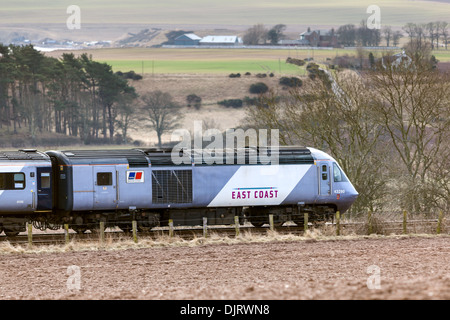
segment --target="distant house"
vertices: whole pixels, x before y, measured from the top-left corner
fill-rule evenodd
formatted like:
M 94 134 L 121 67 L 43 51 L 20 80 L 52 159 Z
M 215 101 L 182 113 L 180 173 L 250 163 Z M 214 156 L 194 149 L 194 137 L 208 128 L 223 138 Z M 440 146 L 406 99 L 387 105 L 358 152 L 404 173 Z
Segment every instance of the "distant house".
M 174 43 L 175 45 L 190 46 L 195 46 L 199 45 L 199 42 L 202 38 L 192 33 L 187 33 L 189 34 L 184 34 L 174 39 Z
M 337 47 L 338 45 L 337 37 L 333 31 L 323 30 L 309 30 L 300 34 L 300 40 L 302 41 L 303 45 L 307 45 L 315 47 Z
M 315 31 L 306 31 L 300 34 L 300 40 L 308 41 L 307 42 L 309 46 L 317 47 L 319 42 L 319 32 Z
M 210 35 L 201 39 L 199 42 L 200 45 L 213 46 L 233 46 L 240 45 L 242 44 L 242 40 L 237 36 L 224 36 Z
M 398 68 L 398 67 L 409 68 L 412 62 L 412 59 L 403 51 L 404 52 L 388 56 L 385 56 L 381 58 L 381 63 L 384 69 L 386 69 L 386 64 L 390 65 L 391 67 Z

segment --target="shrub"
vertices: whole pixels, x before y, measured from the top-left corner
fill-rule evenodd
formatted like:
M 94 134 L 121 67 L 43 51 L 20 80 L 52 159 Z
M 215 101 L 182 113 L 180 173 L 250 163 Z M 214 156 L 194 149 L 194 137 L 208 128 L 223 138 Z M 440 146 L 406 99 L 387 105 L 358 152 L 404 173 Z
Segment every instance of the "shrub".
M 260 82 L 258 83 L 252 84 L 249 89 L 250 93 L 257 94 L 261 94 L 266 93 L 269 89 L 267 85 L 264 83 Z
M 232 73 L 228 76 L 231 78 L 237 78 L 241 77 L 241 74 L 239 73 L 233 74 L 235 73 Z
M 256 74 L 256 77 L 259 78 L 263 78 L 267 77 L 267 74 L 263 73 L 260 73 Z
M 296 77 L 281 77 L 278 84 L 290 87 L 301 87 L 302 85 L 302 80 Z
M 194 106 L 196 110 L 200 109 L 202 100 L 203 99 L 195 94 L 191 94 L 186 97 L 187 104 L 187 108 L 188 107 Z
M 288 57 L 286 60 L 286 64 L 287 63 L 293 64 L 298 66 L 302 66 L 306 64 L 305 60 L 302 60 Z
M 136 72 L 132 70 L 124 73 L 120 71 L 116 72 L 117 75 L 125 79 L 140 80 L 142 79 L 142 76 L 136 73 L 134 73 Z
M 224 100 L 217 102 L 220 105 L 222 105 L 226 107 L 241 108 L 243 105 L 243 101 L 240 99 L 228 99 Z

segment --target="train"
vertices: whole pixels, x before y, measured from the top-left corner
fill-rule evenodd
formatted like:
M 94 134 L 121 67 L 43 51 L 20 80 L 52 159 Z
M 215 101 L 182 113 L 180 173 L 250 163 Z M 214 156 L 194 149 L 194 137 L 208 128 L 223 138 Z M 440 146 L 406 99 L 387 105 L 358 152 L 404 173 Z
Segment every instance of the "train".
M 311 220 L 332 218 L 337 211 L 344 213 L 357 198 L 358 193 L 336 160 L 326 153 L 315 148 L 294 146 L 277 148 L 271 152 L 276 156 L 277 164 L 266 163 L 258 153 L 253 157 L 255 149 L 250 147 L 223 152 L 223 161 L 218 161 L 216 153 L 204 153 L 199 158 L 197 150 L 181 150 L 182 156 L 189 161 L 178 163 L 172 148 L 150 148 L 90 150 L 51 150 L 42 152 L 35 149 L 24 149 L 0 152 L 0 231 L 11 237 L 25 231 L 27 222 L 42 230 L 57 230 L 65 224 L 78 233 L 97 232 L 101 221 L 105 227 L 118 227 L 126 232 L 131 229 L 131 221 L 136 221 L 138 230 L 143 231 L 166 225 L 170 218 L 175 225 L 201 225 L 203 217 L 207 217 L 208 225 L 225 225 L 234 223 L 234 217 L 238 216 L 241 222 L 248 221 L 257 227 L 267 223 L 271 213 L 275 224 L 280 225 L 287 221 L 302 223 L 305 211 L 311 214 Z M 214 156 L 215 161 L 208 161 Z

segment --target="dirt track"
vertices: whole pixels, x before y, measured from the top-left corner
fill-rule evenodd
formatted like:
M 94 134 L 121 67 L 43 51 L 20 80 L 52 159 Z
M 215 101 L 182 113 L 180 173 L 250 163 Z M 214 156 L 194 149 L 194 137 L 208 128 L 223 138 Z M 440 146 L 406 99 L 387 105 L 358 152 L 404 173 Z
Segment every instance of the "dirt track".
M 192 247 L 171 247 L 127 250 L 28 254 L 0 254 L 0 299 L 246 299 L 450 299 L 450 237 L 429 238 L 419 237 L 325 241 L 278 242 L 223 245 L 203 245 Z M 68 266 L 78 266 L 80 282 L 75 281 L 78 273 L 68 272 Z M 380 289 L 369 289 L 368 284 L 376 286 L 377 269 L 379 271 Z M 75 287 L 79 282 L 80 290 Z

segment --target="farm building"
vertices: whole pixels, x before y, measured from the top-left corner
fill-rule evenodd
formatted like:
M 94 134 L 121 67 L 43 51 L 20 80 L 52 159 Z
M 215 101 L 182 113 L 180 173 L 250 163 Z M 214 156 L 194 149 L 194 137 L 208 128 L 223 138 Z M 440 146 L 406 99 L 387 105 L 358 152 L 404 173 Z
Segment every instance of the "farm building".
M 174 44 L 176 45 L 195 46 L 199 45 L 199 42 L 202 38 L 192 33 L 187 33 L 189 34 L 184 34 L 174 39 Z
M 325 30 L 312 30 L 308 29 L 309 30 L 300 34 L 300 41 L 307 45 L 317 47 L 336 47 L 338 43 L 337 42 L 337 37 L 333 31 Z
M 235 36 L 224 36 L 210 35 L 201 39 L 199 43 L 200 45 L 215 46 L 213 45 L 222 46 L 232 46 L 241 45 L 242 41 L 239 37 Z

